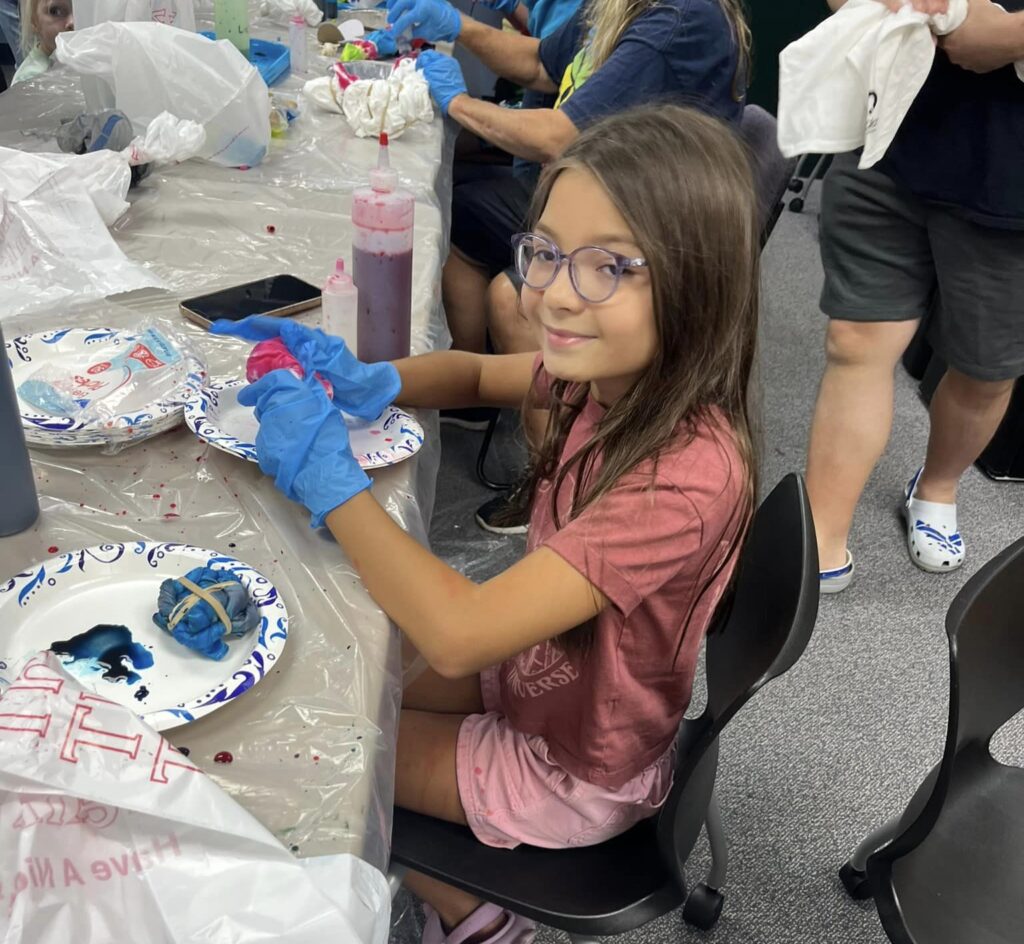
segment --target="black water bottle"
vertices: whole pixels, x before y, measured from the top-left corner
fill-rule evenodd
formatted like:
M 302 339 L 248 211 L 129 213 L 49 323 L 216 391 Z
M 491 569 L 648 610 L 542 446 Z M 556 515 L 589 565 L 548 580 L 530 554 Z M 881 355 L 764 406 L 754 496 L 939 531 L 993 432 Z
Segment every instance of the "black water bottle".
M 23 531 L 33 525 L 39 514 L 38 500 L 30 461 L 22 427 L 19 408 L 10 367 L 4 348 L 3 332 L 0 328 L 0 537 L 12 535 Z

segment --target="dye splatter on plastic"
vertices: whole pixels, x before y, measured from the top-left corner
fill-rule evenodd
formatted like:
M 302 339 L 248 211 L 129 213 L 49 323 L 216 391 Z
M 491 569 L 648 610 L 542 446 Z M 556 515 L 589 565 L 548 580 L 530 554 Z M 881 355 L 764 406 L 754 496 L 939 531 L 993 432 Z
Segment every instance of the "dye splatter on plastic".
M 142 679 L 136 670 L 144 670 L 152 667 L 154 663 L 153 655 L 143 646 L 133 641 L 131 631 L 123 625 L 100 624 L 65 641 L 56 641 L 51 644 L 51 650 L 61 658 L 65 667 L 76 677 L 85 679 L 99 672 L 104 680 L 114 682 L 125 681 L 129 686 L 137 683 Z
M 233 762 L 233 756 L 231 752 L 225 751 L 220 751 L 214 755 L 214 762 L 221 764 L 229 764 Z
M 134 693 L 134 698 L 140 702 L 144 700 L 149 694 L 149 690 L 145 685 L 141 685 Z

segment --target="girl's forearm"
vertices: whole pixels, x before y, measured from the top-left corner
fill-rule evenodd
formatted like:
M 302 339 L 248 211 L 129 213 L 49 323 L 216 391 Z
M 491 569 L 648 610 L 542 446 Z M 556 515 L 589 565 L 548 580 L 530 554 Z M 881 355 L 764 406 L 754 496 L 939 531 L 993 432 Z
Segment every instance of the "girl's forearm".
M 469 407 L 480 404 L 480 390 L 481 355 L 459 351 L 441 351 L 394 361 L 402 382 L 402 389 L 396 401 L 405 406 L 440 409 L 445 408 Z
M 472 635 L 464 633 L 465 613 L 478 586 L 437 558 L 395 523 L 368 491 L 364 491 L 327 515 L 326 524 L 351 561 L 370 595 L 405 633 L 434 670 L 445 676 L 456 677 L 465 672 L 463 659 Z

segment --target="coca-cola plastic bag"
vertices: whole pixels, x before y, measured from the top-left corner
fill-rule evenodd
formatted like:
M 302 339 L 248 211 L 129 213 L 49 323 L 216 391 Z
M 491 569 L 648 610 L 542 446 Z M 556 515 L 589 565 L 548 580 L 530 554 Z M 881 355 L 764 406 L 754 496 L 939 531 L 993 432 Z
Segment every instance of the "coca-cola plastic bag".
M 6 944 L 386 944 L 391 902 L 386 880 L 378 870 L 350 854 L 298 860 L 184 756 L 127 709 L 84 690 L 51 652 L 28 659 L 11 683 L 0 680 L 0 940 Z M 15 675 L 0 663 L 0 677 Z

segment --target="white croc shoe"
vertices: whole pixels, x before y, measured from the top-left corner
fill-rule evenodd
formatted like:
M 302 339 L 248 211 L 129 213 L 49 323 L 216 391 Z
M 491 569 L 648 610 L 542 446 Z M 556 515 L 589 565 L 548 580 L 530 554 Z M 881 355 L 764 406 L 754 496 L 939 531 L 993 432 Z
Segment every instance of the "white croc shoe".
M 839 568 L 829 570 L 819 571 L 819 589 L 821 594 L 834 594 L 845 590 L 851 583 L 855 569 L 853 559 L 849 550 L 847 548 L 845 563 Z
M 957 504 L 929 502 L 914 497 L 918 481 L 923 471 L 922 466 L 907 484 L 902 509 L 906 521 L 908 552 L 912 562 L 921 569 L 930 573 L 948 573 L 961 566 L 965 556 L 965 548 L 957 526 Z

